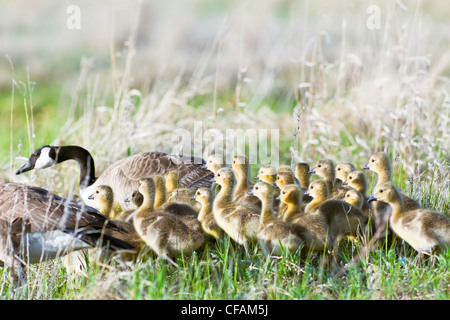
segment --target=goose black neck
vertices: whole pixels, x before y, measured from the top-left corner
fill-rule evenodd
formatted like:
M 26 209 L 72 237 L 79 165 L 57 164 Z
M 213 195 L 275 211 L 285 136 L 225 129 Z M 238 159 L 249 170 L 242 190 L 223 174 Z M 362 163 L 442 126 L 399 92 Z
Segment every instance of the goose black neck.
M 57 148 L 56 162 L 59 163 L 69 160 L 75 160 L 79 164 L 80 168 L 80 188 L 83 189 L 93 184 L 96 180 L 95 173 L 95 168 L 94 161 L 90 153 L 85 149 L 81 147 L 77 146 L 62 146 Z

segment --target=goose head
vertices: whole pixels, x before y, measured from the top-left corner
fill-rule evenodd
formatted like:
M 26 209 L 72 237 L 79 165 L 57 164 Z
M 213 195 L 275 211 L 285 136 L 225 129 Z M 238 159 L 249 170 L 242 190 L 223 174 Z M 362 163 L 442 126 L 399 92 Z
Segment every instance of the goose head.
M 215 174 L 216 174 L 217 170 L 218 170 L 226 165 L 225 164 L 223 156 L 219 154 L 213 154 L 209 156 L 206 162 L 203 166 L 204 169 L 207 169 Z
M 362 194 L 358 191 L 353 189 L 348 191 L 347 191 L 343 199 L 346 202 L 355 207 L 359 209 L 361 209 L 363 205 L 363 199 Z
M 323 180 L 314 180 L 316 181 L 312 181 L 308 187 L 308 190 L 304 193 L 312 197 L 313 199 L 318 200 L 324 200 L 328 198 L 330 194 L 328 187 L 325 181 Z
M 315 174 L 326 180 L 330 181 L 334 181 L 336 177 L 335 165 L 333 161 L 329 159 L 324 159 L 317 161 L 317 162 L 313 168 L 308 172 L 314 174 Z
M 348 174 L 356 169 L 354 165 L 350 163 L 340 163 L 338 164 L 337 164 L 335 169 L 336 173 L 336 178 L 341 180 L 342 181 L 348 180 L 347 179 Z
M 273 166 L 269 165 L 264 165 L 259 168 L 257 176 L 254 178 L 268 183 L 271 184 L 276 180 L 276 176 L 277 172 L 275 168 Z
M 295 184 L 287 184 L 281 188 L 279 198 L 281 202 L 288 204 L 293 203 L 297 203 L 302 200 L 303 195 L 299 187 Z
M 370 170 L 378 174 L 382 173 L 388 170 L 390 171 L 391 170 L 390 161 L 388 155 L 384 152 L 377 152 L 379 153 L 375 153 L 370 156 L 369 161 L 363 168 L 365 170 Z
M 376 201 L 380 201 L 388 203 L 392 203 L 400 199 L 402 202 L 402 198 L 399 191 L 394 185 L 392 182 L 388 181 L 381 184 L 374 189 L 374 193 L 369 197 L 368 202 Z
M 282 172 L 278 172 L 275 183 L 274 183 L 277 187 L 281 189 L 284 186 L 288 184 L 295 184 L 295 178 L 292 172 L 293 171 L 286 171 Z
M 48 168 L 58 163 L 57 158 L 57 147 L 52 146 L 48 145 L 45 145 L 33 151 L 33 153 L 29 156 L 28 160 L 20 169 L 16 171 L 16 175 L 29 171 L 36 169 L 36 170 Z

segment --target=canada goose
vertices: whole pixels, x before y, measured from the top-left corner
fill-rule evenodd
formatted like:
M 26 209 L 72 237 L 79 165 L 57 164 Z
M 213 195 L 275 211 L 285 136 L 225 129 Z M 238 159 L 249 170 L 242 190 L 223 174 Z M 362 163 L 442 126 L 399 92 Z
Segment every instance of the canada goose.
M 317 161 L 316 165 L 309 172 L 319 175 L 323 179 L 324 179 L 327 184 L 328 189 L 330 193 L 330 197 L 336 199 L 342 199 L 345 194 L 350 188 L 347 186 L 343 186 L 337 185 L 336 180 L 336 167 L 333 161 L 329 159 L 324 159 Z
M 224 167 L 217 171 L 215 178 L 215 182 L 221 187 L 219 192 L 216 196 L 213 203 L 213 215 L 219 227 L 224 230 L 224 232 L 240 245 L 243 245 L 248 257 L 248 241 L 257 240 L 256 235 L 258 230 L 260 217 L 260 212 L 257 208 L 241 203 L 233 202 L 233 190 L 235 182 L 235 179 L 232 168 Z
M 343 183 L 346 180 L 349 173 L 356 170 L 356 167 L 351 163 L 340 163 L 338 164 L 337 164 L 335 169 L 336 175 L 336 181 L 339 185 L 339 183 Z
M 166 200 L 166 183 L 164 177 L 160 175 L 154 175 L 152 178 L 154 182 L 155 186 L 155 191 L 154 210 L 164 211 L 164 212 L 176 215 L 179 219 L 183 221 L 188 227 L 195 231 L 200 232 L 202 229 L 199 221 L 198 220 L 198 212 L 193 208 L 189 205 L 185 203 L 179 203 L 175 202 L 167 203 Z
M 269 165 L 264 165 L 259 168 L 257 176 L 254 178 L 270 184 L 272 185 L 275 182 L 276 178 L 277 171 L 276 170 L 273 166 Z
M 273 186 L 272 186 L 265 182 L 259 182 L 254 185 L 253 189 L 248 193 L 253 194 L 261 200 L 262 206 L 259 227 L 257 235 L 258 241 L 263 250 L 267 254 L 272 254 L 279 255 L 283 254 L 283 250 L 287 250 L 293 253 L 299 249 L 303 242 L 303 241 L 293 230 L 292 226 L 284 221 L 278 220 L 274 214 L 273 205 Z
M 213 200 L 213 194 L 210 188 L 199 188 L 194 195 L 193 198 L 201 204 L 201 209 L 198 215 L 198 220 L 200 221 L 203 231 L 207 234 L 217 239 L 221 239 L 223 235 L 223 231 L 217 224 L 215 220 L 212 212 Z
M 236 179 L 236 181 L 233 193 L 233 201 L 244 202 L 249 205 L 256 206 L 259 210 L 261 207 L 261 203 L 259 199 L 255 196 L 247 193 L 253 188 L 253 183 L 251 183 L 249 177 L 249 173 L 250 167 L 248 158 L 245 156 L 233 156 L 232 168 Z
M 450 246 L 450 218 L 440 213 L 424 208 L 406 209 L 403 198 L 399 189 L 393 185 L 391 181 L 388 181 L 376 186 L 373 194 L 368 201 L 382 201 L 389 204 L 392 208 L 392 213 L 390 217 L 390 225 L 393 231 L 421 254 L 429 254 L 436 250 L 439 250 Z
M 178 171 L 181 186 L 196 189 L 200 187 L 211 187 L 210 179 L 214 176 L 207 170 L 201 169 L 204 162 L 201 158 L 173 155 L 160 152 L 146 152 L 133 155 L 122 159 L 110 165 L 99 177 L 95 177 L 95 168 L 94 161 L 90 153 L 84 148 L 77 146 L 55 146 L 45 145 L 35 150 L 30 156 L 28 160 L 15 174 L 20 174 L 35 169 L 42 169 L 47 168 L 68 160 L 73 160 L 77 161 L 80 167 L 80 189 L 81 197 L 87 205 L 95 207 L 96 202 L 87 198 L 91 195 L 93 189 L 98 185 L 108 185 L 112 187 L 115 196 L 119 202 L 123 209 L 132 207 L 129 203 L 125 203 L 123 200 L 136 190 L 139 184 L 139 178 L 152 176 L 156 174 L 163 174 L 174 170 Z
M 315 212 L 307 213 L 304 212 L 302 204 L 302 199 L 303 195 L 300 187 L 296 184 L 288 184 L 281 189 L 280 196 L 280 201 L 286 204 L 287 208 L 283 217 L 283 221 L 290 223 L 293 227 L 295 232 L 304 240 L 305 248 L 309 251 L 322 251 L 334 242 L 334 238 L 333 234 L 329 232 L 325 218 Z
M 306 206 L 304 211 L 308 213 L 317 210 L 318 206 L 322 203 L 330 198 L 330 193 L 329 191 L 327 182 L 324 180 L 315 180 L 310 183 L 310 184 L 307 191 L 304 193 L 307 195 L 313 198 L 312 199 Z
M 385 152 L 378 152 L 371 155 L 367 164 L 362 168 L 365 170 L 369 170 L 374 172 L 378 175 L 377 182 L 375 188 L 384 183 L 392 180 L 392 170 L 391 163 L 388 156 Z M 374 211 L 374 220 L 376 228 L 386 228 L 386 222 L 389 221 L 389 216 L 392 210 L 392 207 L 381 201 L 377 201 L 372 204 Z M 401 192 L 402 197 L 404 202 L 404 205 L 407 210 L 419 208 L 420 206 L 418 202 L 412 199 Z
M 62 198 L 42 188 L 11 182 L 2 182 L 0 186 L 0 220 L 12 223 L 15 219 L 20 218 L 26 221 L 27 230 L 23 235 L 23 244 L 26 249 L 21 252 L 15 252 L 24 263 L 37 263 L 66 255 L 73 251 L 91 247 L 96 245 L 107 246 L 112 250 L 133 249 L 133 245 L 109 235 L 105 231 L 118 230 L 125 232 L 122 228 L 92 207 Z
M 190 254 L 201 247 L 205 240 L 204 235 L 191 229 L 175 215 L 167 213 L 162 210 L 154 210 L 155 192 L 155 181 L 151 178 L 144 178 L 139 181 L 140 184 L 138 190 L 143 196 L 143 203 L 135 212 L 132 217 L 135 229 L 148 246 L 160 257 L 168 261 L 174 265 L 178 266 L 170 257 L 175 256 L 182 254 Z

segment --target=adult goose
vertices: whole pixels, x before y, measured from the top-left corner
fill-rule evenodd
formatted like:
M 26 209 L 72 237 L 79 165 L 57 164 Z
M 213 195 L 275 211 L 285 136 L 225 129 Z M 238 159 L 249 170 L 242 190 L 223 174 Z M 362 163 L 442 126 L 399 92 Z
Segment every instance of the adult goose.
M 62 146 L 56 146 L 44 145 L 33 152 L 26 163 L 15 174 L 20 174 L 35 169 L 42 169 L 47 168 L 68 160 L 73 160 L 77 161 L 80 167 L 80 192 L 83 200 L 87 205 L 97 208 L 98 204 L 94 201 L 87 198 L 92 194 L 95 187 L 99 185 L 109 185 L 112 189 L 117 200 L 124 209 L 129 209 L 131 204 L 124 201 L 129 195 L 139 187 L 139 179 L 143 177 L 150 177 L 157 174 L 162 175 L 170 171 L 177 171 L 180 179 L 180 186 L 194 189 L 211 186 L 211 179 L 215 176 L 209 171 L 201 167 L 206 163 L 200 158 L 167 154 L 162 152 L 145 152 L 126 157 L 112 164 L 97 178 L 95 174 L 95 165 L 92 155 L 85 149 L 79 146 L 74 145 Z
M 96 245 L 107 246 L 112 250 L 133 249 L 133 245 L 106 234 L 110 230 L 126 231 L 93 208 L 79 203 L 62 198 L 42 188 L 14 182 L 0 182 L 0 221 L 3 226 L 0 238 L 5 239 L 11 236 L 5 226 L 9 226 L 13 229 L 22 229 L 21 239 L 15 238 L 13 249 L 4 254 L 4 263 L 14 268 L 23 269 L 24 264 L 37 263 L 63 256 L 73 251 L 91 247 Z M 8 264 L 8 261 L 21 261 L 18 263 Z

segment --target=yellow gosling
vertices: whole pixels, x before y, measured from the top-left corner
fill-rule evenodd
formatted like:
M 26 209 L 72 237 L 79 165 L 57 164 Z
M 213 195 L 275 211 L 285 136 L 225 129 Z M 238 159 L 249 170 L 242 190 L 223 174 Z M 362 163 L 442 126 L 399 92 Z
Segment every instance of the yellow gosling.
M 258 240 L 256 236 L 259 229 L 260 211 L 254 207 L 241 203 L 233 202 L 233 190 L 235 182 L 235 178 L 232 169 L 227 167 L 225 167 L 218 170 L 214 181 L 221 187 L 219 192 L 216 196 L 213 203 L 213 214 L 216 221 L 220 228 L 231 238 L 239 244 L 244 246 L 248 257 L 248 241 Z
M 148 246 L 160 257 L 178 267 L 178 265 L 170 258 L 181 254 L 188 255 L 201 248 L 205 241 L 205 237 L 202 233 L 192 230 L 182 221 L 177 216 L 168 213 L 162 210 L 154 210 L 155 194 L 156 190 L 154 180 L 150 178 L 140 179 L 139 191 L 143 196 L 143 202 L 133 215 L 133 221 L 135 229 Z
M 406 209 L 400 190 L 389 181 L 376 186 L 373 194 L 368 201 L 382 201 L 388 203 L 392 208 L 392 213 L 390 217 L 390 225 L 393 231 L 421 254 L 429 254 L 450 247 L 450 218 L 440 213 L 424 208 Z
M 262 206 L 260 219 L 260 223 L 257 235 L 258 241 L 265 254 L 270 255 L 282 255 L 284 250 L 288 250 L 289 252 L 293 253 L 299 249 L 303 242 L 303 240 L 295 233 L 291 224 L 278 220 L 274 214 L 273 205 L 274 196 L 273 191 L 274 187 L 265 182 L 259 182 L 254 185 L 253 189 L 248 192 L 253 194 L 261 200 Z
M 214 196 L 211 190 L 207 188 L 199 188 L 194 195 L 193 198 L 201 204 L 201 208 L 198 215 L 198 219 L 204 232 L 209 235 L 217 239 L 221 239 L 223 236 L 223 232 L 221 228 L 217 224 L 214 217 L 212 210 L 213 204 L 213 200 Z

